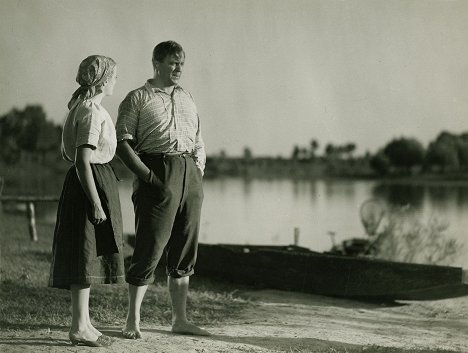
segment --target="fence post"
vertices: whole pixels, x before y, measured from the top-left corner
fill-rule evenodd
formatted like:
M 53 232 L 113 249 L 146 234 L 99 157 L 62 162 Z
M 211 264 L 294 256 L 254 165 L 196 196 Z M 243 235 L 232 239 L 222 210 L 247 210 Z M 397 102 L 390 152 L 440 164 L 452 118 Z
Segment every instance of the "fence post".
M 4 184 L 4 178 L 0 176 L 0 196 L 1 198 Z M 1 215 L 3 211 L 3 204 L 0 199 L 0 218 L 1 216 Z
M 31 202 L 27 202 L 27 214 L 29 227 L 30 239 L 35 242 L 38 241 L 36 226 L 35 213 L 35 207 L 34 202 L 29 201 Z
M 4 182 L 4 178 L 0 176 L 0 197 L 1 198 L 3 190 Z M 3 222 L 3 204 L 0 198 L 0 217 L 0 221 Z M 2 229 L 0 226 L 0 231 L 2 231 Z

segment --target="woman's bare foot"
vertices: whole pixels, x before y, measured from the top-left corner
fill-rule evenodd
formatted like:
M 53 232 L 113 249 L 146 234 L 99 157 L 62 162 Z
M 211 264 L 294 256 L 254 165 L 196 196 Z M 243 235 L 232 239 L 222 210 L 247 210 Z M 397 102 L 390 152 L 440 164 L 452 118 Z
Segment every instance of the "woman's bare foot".
M 95 334 L 93 331 L 88 328 L 85 329 L 87 330 L 78 331 L 80 330 L 70 330 L 69 335 L 69 337 L 72 342 L 75 341 L 90 341 L 92 342 L 97 341 L 100 335 Z
M 91 322 L 88 322 L 88 329 L 94 333 L 94 334 L 98 336 L 102 335 L 102 333 L 93 326 Z
M 210 336 L 212 334 L 211 333 L 189 322 L 176 322 L 178 323 L 174 323 L 172 327 L 171 332 L 179 334 L 190 335 L 206 336 Z

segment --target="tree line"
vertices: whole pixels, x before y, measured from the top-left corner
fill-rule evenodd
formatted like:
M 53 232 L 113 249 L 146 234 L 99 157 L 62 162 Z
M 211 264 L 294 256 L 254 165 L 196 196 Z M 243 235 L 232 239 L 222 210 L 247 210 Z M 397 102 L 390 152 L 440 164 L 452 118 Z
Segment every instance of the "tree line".
M 391 141 L 376 153 L 370 160 L 370 165 L 375 172 L 381 175 L 408 173 L 440 173 L 468 171 L 468 133 L 455 134 L 443 131 L 439 134 L 434 141 L 430 142 L 426 149 L 418 140 L 411 138 L 398 138 Z
M 291 156 L 292 159 L 304 161 L 313 161 L 318 159 L 327 161 L 336 160 L 343 160 L 367 159 L 370 167 L 377 175 L 385 175 L 425 173 L 443 173 L 468 171 L 468 132 L 457 134 L 443 131 L 425 148 L 421 142 L 414 138 L 402 137 L 393 139 L 378 150 L 375 154 L 367 153 L 363 156 L 355 158 L 353 154 L 356 148 L 354 143 L 337 144 L 327 143 L 320 157 L 317 153 L 320 144 L 315 139 L 311 140 L 309 147 L 294 146 Z
M 457 134 L 442 132 L 426 147 L 415 138 L 402 137 L 391 140 L 374 154 L 367 153 L 363 156 L 354 156 L 356 144 L 352 142 L 341 144 L 326 143 L 320 156 L 318 152 L 320 145 L 316 139 L 312 139 L 307 147 L 295 145 L 290 156 L 289 160 L 302 162 L 302 164 L 327 162 L 332 163 L 352 163 L 357 160 L 366 161 L 373 172 L 379 175 L 425 172 L 438 173 L 464 171 L 468 170 L 468 132 Z M 28 105 L 22 110 L 14 108 L 7 113 L 0 117 L 0 161 L 9 164 L 15 164 L 26 159 L 34 159 L 40 162 L 44 161 L 49 156 L 52 161 L 60 157 L 60 148 L 62 127 L 48 120 L 44 109 L 39 105 Z M 255 160 L 254 153 L 249 147 L 245 147 L 242 158 L 247 161 Z M 215 163 L 229 158 L 223 151 L 220 156 L 209 158 Z

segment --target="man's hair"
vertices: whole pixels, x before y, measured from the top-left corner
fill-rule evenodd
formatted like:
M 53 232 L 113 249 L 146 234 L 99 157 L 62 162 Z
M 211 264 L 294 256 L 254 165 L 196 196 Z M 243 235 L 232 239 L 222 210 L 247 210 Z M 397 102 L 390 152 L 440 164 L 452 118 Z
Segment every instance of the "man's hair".
M 156 45 L 153 51 L 152 59 L 153 65 L 156 61 L 158 62 L 162 62 L 169 55 L 174 55 L 182 53 L 185 58 L 185 53 L 181 45 L 174 41 L 166 41 L 160 43 Z

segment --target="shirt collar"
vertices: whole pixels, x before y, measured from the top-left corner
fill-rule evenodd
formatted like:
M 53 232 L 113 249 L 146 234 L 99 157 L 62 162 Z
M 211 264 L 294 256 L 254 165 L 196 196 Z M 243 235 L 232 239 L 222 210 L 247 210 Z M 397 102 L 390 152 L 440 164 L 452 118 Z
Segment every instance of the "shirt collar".
M 162 93 L 166 93 L 165 91 L 159 88 L 155 87 L 154 87 L 148 82 L 151 80 L 147 80 L 144 86 L 147 91 L 151 93 L 162 92 Z M 182 90 L 182 88 L 179 84 L 175 85 L 174 90 Z

